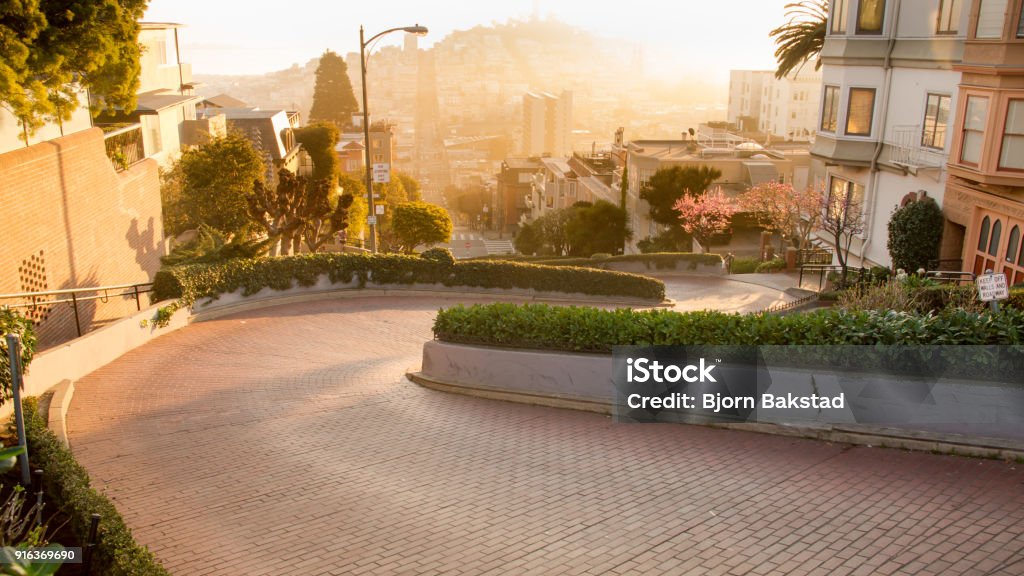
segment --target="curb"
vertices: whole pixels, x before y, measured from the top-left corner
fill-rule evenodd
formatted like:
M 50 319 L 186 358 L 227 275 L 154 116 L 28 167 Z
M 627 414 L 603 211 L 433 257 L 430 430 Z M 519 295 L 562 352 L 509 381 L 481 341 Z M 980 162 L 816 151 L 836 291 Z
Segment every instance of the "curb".
M 75 388 L 73 381 L 64 379 L 52 389 L 54 393 L 51 399 L 48 412 L 48 428 L 52 430 L 60 441 L 64 446 L 70 448 L 67 427 L 67 422 L 66 418 L 69 406 L 74 394 Z
M 910 432 L 896 429 L 866 426 L 861 427 L 786 425 L 763 423 L 718 423 L 696 424 L 689 423 L 680 425 L 696 425 L 756 433 L 805 438 L 828 442 L 872 447 L 891 448 L 951 455 L 1004 460 L 1024 460 L 1024 443 L 1005 440 L 972 438 L 960 435 L 923 432 Z M 429 389 L 485 399 L 611 415 L 613 406 L 609 401 L 559 395 L 547 395 L 506 390 L 489 387 L 453 383 L 434 379 L 420 372 L 409 369 L 406 374 L 407 380 Z

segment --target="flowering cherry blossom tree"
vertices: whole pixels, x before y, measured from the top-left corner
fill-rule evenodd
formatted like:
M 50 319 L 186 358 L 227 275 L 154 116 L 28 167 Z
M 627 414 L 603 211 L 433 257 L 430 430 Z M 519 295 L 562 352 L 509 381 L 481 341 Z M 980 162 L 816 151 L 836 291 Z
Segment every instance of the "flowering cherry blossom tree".
M 740 204 L 743 209 L 754 214 L 762 226 L 769 230 L 779 233 L 783 241 L 782 250 L 787 240 L 794 239 L 801 250 L 807 247 L 811 233 L 818 228 L 822 213 L 822 193 L 818 188 L 808 187 L 802 190 L 794 189 L 790 184 L 781 184 L 773 181 L 760 184 L 747 191 L 740 200 Z
M 710 238 L 714 235 L 725 231 L 728 227 L 733 215 L 737 212 L 738 208 L 734 201 L 726 197 L 719 187 L 714 190 L 696 197 L 685 195 L 677 200 L 673 206 L 674 210 L 679 213 L 680 224 L 684 231 L 693 236 L 700 244 L 705 254 L 708 252 Z

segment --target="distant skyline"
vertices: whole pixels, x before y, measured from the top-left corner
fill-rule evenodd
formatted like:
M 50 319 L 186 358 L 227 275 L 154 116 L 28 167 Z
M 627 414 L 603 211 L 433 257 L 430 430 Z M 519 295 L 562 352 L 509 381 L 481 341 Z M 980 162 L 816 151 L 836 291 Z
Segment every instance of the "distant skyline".
M 691 75 L 712 83 L 726 83 L 729 69 L 772 69 L 774 48 L 767 32 L 785 21 L 785 5 L 794 0 L 718 0 L 713 2 L 638 0 L 613 6 L 582 0 L 506 0 L 500 3 L 439 0 L 427 3 L 408 0 L 388 0 L 360 3 L 343 3 L 314 0 L 223 2 L 188 0 L 151 0 L 144 20 L 159 22 L 176 22 L 186 26 L 180 33 L 183 60 L 193 65 L 194 74 L 259 74 L 301 65 L 330 49 L 342 54 L 359 50 L 359 25 L 365 25 L 368 37 L 387 28 L 420 24 L 430 28 L 430 34 L 419 41 L 425 49 L 452 32 L 511 19 L 525 20 L 538 13 L 541 18 L 552 17 L 610 40 L 622 40 L 642 46 L 646 71 L 671 82 L 674 75 L 682 82 Z M 379 45 L 401 45 L 402 34 L 396 33 L 383 39 Z

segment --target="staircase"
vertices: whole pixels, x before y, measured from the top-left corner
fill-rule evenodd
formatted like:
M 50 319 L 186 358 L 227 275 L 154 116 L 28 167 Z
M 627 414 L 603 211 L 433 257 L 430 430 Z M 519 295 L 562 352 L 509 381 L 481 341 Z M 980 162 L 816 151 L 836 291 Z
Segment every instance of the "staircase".
M 513 244 L 510 240 L 485 240 L 484 243 L 488 255 L 495 255 L 514 254 L 515 250 Z

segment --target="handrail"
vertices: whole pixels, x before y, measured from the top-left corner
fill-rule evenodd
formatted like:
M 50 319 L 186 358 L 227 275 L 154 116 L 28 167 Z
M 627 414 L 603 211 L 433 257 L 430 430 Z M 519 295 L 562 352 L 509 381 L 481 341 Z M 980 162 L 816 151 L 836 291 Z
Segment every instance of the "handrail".
M 31 301 L 12 304 L 1 304 L 0 308 L 36 308 L 42 306 L 50 306 L 55 304 L 70 303 L 74 311 L 76 330 L 78 336 L 82 336 L 82 331 L 78 303 L 93 300 L 109 301 L 110 297 L 134 297 L 137 307 L 141 312 L 141 303 L 140 294 L 152 292 L 153 283 L 143 283 L 114 285 L 33 292 L 28 292 L 8 294 L 0 294 L 0 300 L 22 299 Z M 48 296 L 56 296 L 70 294 L 70 298 L 47 300 L 39 300 Z M 96 292 L 98 294 L 91 296 L 79 297 L 78 293 Z M 123 290 L 119 293 L 111 294 L 111 290 Z
M 152 282 L 148 283 L 142 283 L 113 285 L 55 290 L 48 291 L 30 292 L 6 294 L 0 294 L 0 299 L 10 299 L 23 297 L 42 296 L 65 294 L 69 294 L 75 292 L 92 292 L 106 290 L 114 290 L 146 286 L 152 286 Z

